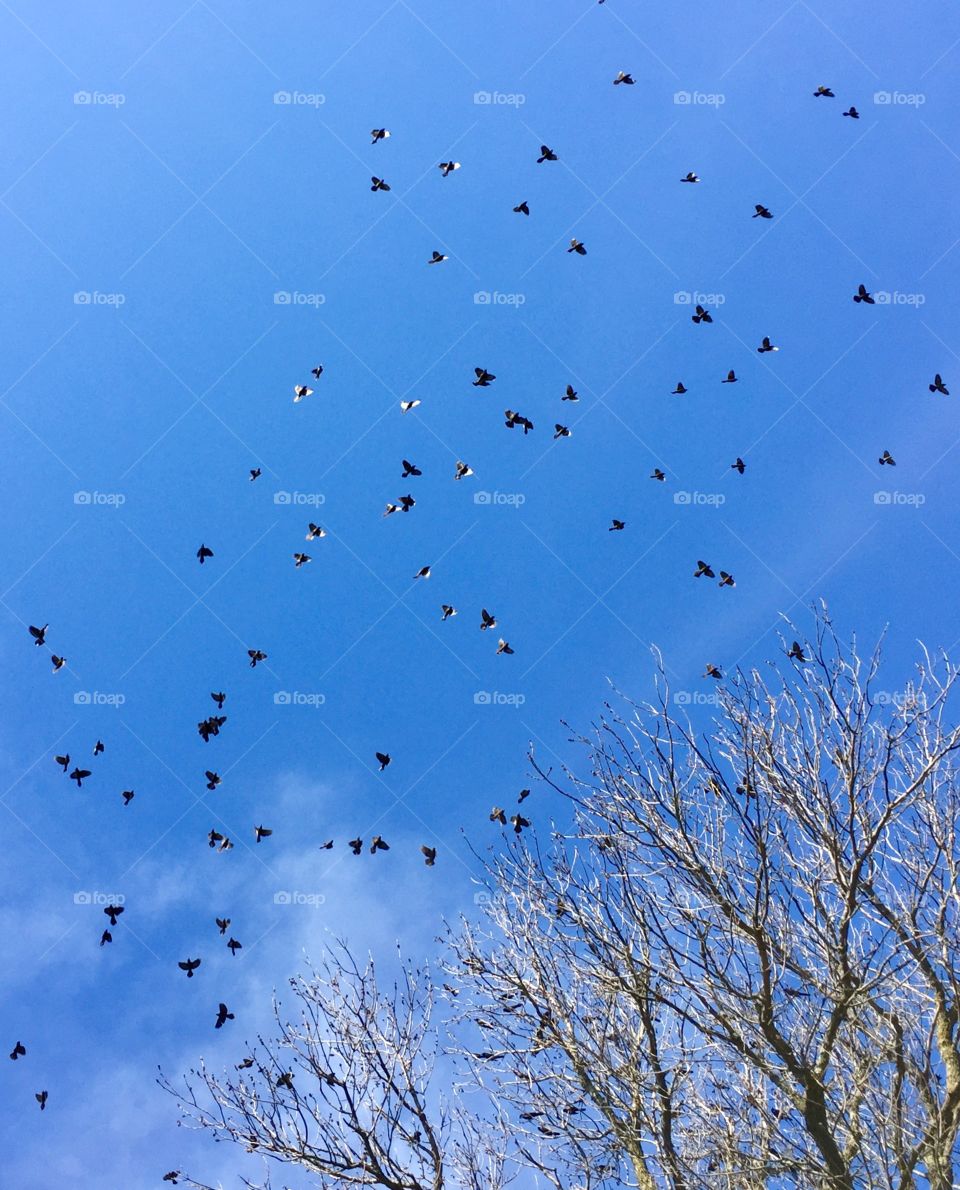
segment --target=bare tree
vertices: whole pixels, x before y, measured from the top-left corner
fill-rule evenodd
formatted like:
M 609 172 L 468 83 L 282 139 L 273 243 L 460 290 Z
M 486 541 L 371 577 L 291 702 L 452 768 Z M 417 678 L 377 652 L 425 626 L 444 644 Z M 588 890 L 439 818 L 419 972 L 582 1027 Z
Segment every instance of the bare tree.
M 695 731 L 672 696 L 661 666 L 651 704 L 612 703 L 588 738 L 589 775 L 545 770 L 530 756 L 547 789 L 562 795 L 551 832 L 512 834 L 485 866 L 483 912 L 450 928 L 444 1020 L 434 1023 L 437 994 L 427 973 L 409 970 L 390 996 L 377 989 L 372 964 L 361 970 L 345 951 L 318 973 L 292 982 L 303 1016 L 256 1049 L 250 1073 L 224 1080 L 201 1068 L 180 1098 L 188 1117 L 255 1151 L 313 1172 L 319 1186 L 367 1185 L 402 1190 L 495 1190 L 524 1168 L 558 1190 L 954 1190 L 960 1127 L 960 786 L 956 765 L 960 729 L 949 724 L 957 669 L 924 651 L 914 682 L 895 695 L 879 688 L 879 647 L 865 659 L 839 641 L 823 611 L 812 642 L 794 646 L 769 672 L 738 672 L 718 685 L 713 723 Z M 451 1067 L 434 1069 L 445 1047 Z
M 879 648 L 866 661 L 840 644 L 823 612 L 814 642 L 770 676 L 741 672 L 719 688 L 717 719 L 704 739 L 678 714 L 661 667 L 655 703 L 608 711 L 589 740 L 592 778 L 538 772 L 576 809 L 574 829 L 556 833 L 546 852 L 517 840 L 488 865 L 489 913 L 452 936 L 461 1021 L 479 1025 L 484 1044 L 471 1050 L 477 1079 L 515 1106 L 522 1157 L 562 1187 L 579 1167 L 600 1179 L 611 1162 L 638 1187 L 817 1188 L 824 1190 L 950 1190 L 955 1184 L 960 1122 L 960 976 L 957 730 L 946 719 L 957 670 L 924 652 L 915 682 L 897 696 L 878 690 Z
M 185 1121 L 279 1163 L 297 1166 L 314 1176 L 317 1187 L 374 1186 L 392 1190 L 440 1190 L 449 1185 L 471 1190 L 499 1190 L 507 1181 L 501 1150 L 491 1144 L 496 1124 L 475 1122 L 465 1108 L 430 1093 L 430 1082 L 437 1054 L 437 1036 L 432 1023 L 434 992 L 427 972 L 407 965 L 389 993 L 379 988 L 372 959 L 362 969 L 343 945 L 311 973 L 289 980 L 300 1018 L 291 1023 L 274 999 L 277 1036 L 267 1041 L 262 1037 L 232 1075 L 218 1075 L 202 1065 L 189 1073 L 180 1089 L 161 1076 L 159 1083 L 179 1101 Z

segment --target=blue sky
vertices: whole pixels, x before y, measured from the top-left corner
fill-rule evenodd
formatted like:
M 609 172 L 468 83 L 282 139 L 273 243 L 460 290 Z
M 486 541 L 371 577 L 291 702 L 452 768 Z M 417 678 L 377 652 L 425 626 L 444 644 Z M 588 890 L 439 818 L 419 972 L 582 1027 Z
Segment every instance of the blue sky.
M 887 623 L 891 690 L 907 681 L 919 639 L 949 649 L 960 637 L 952 592 L 960 572 L 955 530 L 956 399 L 927 392 L 936 371 L 960 394 L 960 362 L 952 297 L 960 142 L 951 86 L 960 53 L 960 14 L 946 4 L 872 6 L 869 22 L 847 7 L 802 1 L 698 8 L 695 21 L 668 5 L 354 0 L 348 5 L 159 2 L 149 7 L 2 4 L 0 243 L 4 265 L 0 423 L 4 437 L 2 632 L 3 1020 L 28 1057 L 2 1067 L 4 1149 L 12 1186 L 149 1186 L 178 1165 L 234 1185 L 234 1157 L 184 1133 L 152 1077 L 196 1061 L 233 1064 L 268 1015 L 270 992 L 336 935 L 388 958 L 398 938 L 409 955 L 431 957 L 440 917 L 473 907 L 467 843 L 497 843 L 486 815 L 528 783 L 527 746 L 549 764 L 575 760 L 560 718 L 585 728 L 613 684 L 640 698 L 651 690 L 650 643 L 662 647 L 674 688 L 693 701 L 710 694 L 707 661 L 727 670 L 775 656 L 783 613 L 808 626 L 810 601 L 825 598 L 840 628 L 871 642 Z M 226 728 L 207 745 L 195 732 L 216 688 L 228 691 Z M 113 945 L 100 950 L 100 895 L 126 899 Z M 95 771 L 79 792 L 51 759 L 63 750 Z M 25 626 L 49 622 L 48 647 L 68 659 L 56 677 Z M 735 574 L 735 589 L 691 578 L 698 557 Z M 378 832 L 392 850 L 354 860 L 344 842 Z M 536 829 L 562 810 L 539 789 L 527 804 Z M 713 325 L 692 325 L 688 295 L 712 294 Z M 226 914 L 245 949 L 231 959 L 212 921 Z M 295 406 L 291 390 L 322 362 L 315 395 Z M 502 426 L 508 406 L 535 421 L 532 435 Z M 384 504 L 410 491 L 415 510 L 383 519 Z M 225 856 L 205 845 L 212 826 L 237 841 Z M 238 1018 L 218 1034 L 211 1027 L 220 998 Z M 190 954 L 204 963 L 189 985 L 175 964 Z M 872 308 L 850 301 L 860 282 L 879 296 Z M 323 903 L 276 905 L 277 892 L 298 893 Z M 471 387 L 476 365 L 497 374 L 489 389 Z M 424 869 L 419 844 L 438 845 L 437 869 Z M 478 632 L 481 606 L 497 614 L 498 631 Z M 422 467 L 422 478 L 401 480 L 402 457 Z M 216 552 L 202 570 L 193 555 L 202 540 Z M 217 792 L 205 790 L 206 767 L 225 774 Z M 463 167 L 444 180 L 435 166 L 450 158 Z M 393 136 L 372 147 L 368 130 L 383 125 Z M 51 1098 L 42 1117 L 32 1095 L 44 1086 Z M 329 536 L 305 545 L 311 519 Z M 500 629 L 516 654 L 494 655 Z M 560 159 L 537 165 L 541 141 Z M 246 648 L 270 655 L 251 671 Z M 458 458 L 476 474 L 454 483 Z M 764 334 L 782 350 L 757 355 Z M 375 750 L 395 758 L 380 776 Z M 258 822 L 275 834 L 255 847 Z M 373 173 L 393 189 L 371 194 Z

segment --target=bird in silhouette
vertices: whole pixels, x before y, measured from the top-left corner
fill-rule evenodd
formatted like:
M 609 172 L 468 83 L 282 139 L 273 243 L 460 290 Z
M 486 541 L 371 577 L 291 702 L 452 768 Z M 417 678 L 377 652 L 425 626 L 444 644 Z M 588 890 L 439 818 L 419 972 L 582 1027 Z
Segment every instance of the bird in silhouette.
M 215 555 L 212 550 L 205 546 L 205 544 L 201 544 L 196 555 L 202 566 L 207 558 L 211 558 Z
M 69 775 L 71 780 L 75 780 L 77 782 L 78 788 L 81 788 L 83 780 L 91 775 L 90 770 L 82 769 L 76 766 Z
M 712 323 L 713 319 L 709 311 L 702 306 L 697 304 L 695 308 L 695 313 L 691 316 L 691 320 L 696 323 Z
M 486 369 L 479 367 L 474 368 L 476 378 L 472 383 L 474 387 L 488 387 L 497 377 L 493 374 L 489 373 Z
M 223 1002 L 219 1002 L 217 1016 L 215 1023 L 215 1028 L 220 1029 L 226 1021 L 235 1019 L 235 1014 L 228 1011 L 227 1007 Z
M 218 917 L 214 919 L 221 935 L 225 935 L 227 929 L 231 923 L 231 919 L 225 918 L 222 919 Z
M 178 961 L 178 967 L 182 970 L 186 972 L 188 979 L 193 978 L 194 972 L 201 964 L 201 959 L 188 959 L 187 961 Z
M 217 773 L 206 769 L 205 774 L 207 781 L 206 788 L 211 791 L 215 790 L 222 782 L 222 778 Z
M 441 171 L 442 177 L 446 178 L 452 172 L 459 169 L 461 167 L 459 162 L 449 161 L 439 163 L 438 167 Z
M 210 848 L 214 848 L 218 843 L 223 841 L 224 836 L 215 829 L 211 829 L 208 835 L 208 844 Z
M 931 393 L 938 392 L 944 395 L 949 395 L 949 390 L 945 385 L 939 373 L 935 375 L 934 382 L 928 385 L 929 390 Z
M 765 353 L 779 351 L 779 347 L 771 344 L 769 337 L 765 336 L 762 340 L 761 345 L 757 348 L 757 352 L 762 354 Z
M 474 474 L 473 470 L 469 465 L 459 459 L 456 463 L 455 474 L 454 478 L 458 481 Z
M 54 758 L 56 763 L 61 766 L 63 772 L 66 772 L 69 766 L 71 757 L 68 753 L 64 755 L 56 755 Z
M 676 386 L 674 390 L 672 390 L 672 395 L 681 395 L 685 394 L 688 390 L 681 381 L 678 381 Z
M 518 814 L 516 814 L 510 817 L 510 822 L 513 826 L 515 834 L 519 835 L 524 828 L 528 828 L 532 825 L 529 820 Z
M 531 794 L 531 790 L 528 788 L 519 791 L 518 798 L 518 804 L 522 804 Z
M 107 944 L 112 943 L 113 937 L 109 929 L 104 929 L 101 936 L 99 944 L 101 948 Z
M 452 606 L 453 605 L 441 604 L 442 613 L 441 620 L 445 621 L 453 616 L 457 615 L 457 609 Z
M 532 421 L 518 412 L 509 409 L 504 411 L 505 415 L 505 423 L 506 427 L 512 429 L 518 426 L 522 427 L 525 435 L 531 431 L 534 427 Z
M 249 470 L 249 481 L 252 482 L 261 476 L 262 472 L 261 468 L 257 467 Z
M 745 464 L 742 458 L 738 456 L 735 461 L 731 465 L 731 469 L 735 469 L 740 475 L 743 475 L 745 470 Z
M 704 677 L 710 677 L 719 680 L 722 678 L 722 673 L 719 667 L 711 663 L 706 665 Z
M 294 1091 L 293 1082 L 294 1075 L 289 1070 L 279 1078 L 276 1083 L 276 1087 L 279 1088 L 284 1087 L 290 1091 Z
M 242 1070 L 251 1068 L 254 1064 L 253 1058 L 249 1056 L 235 1066 L 235 1069 Z
M 49 625 L 46 624 L 41 627 L 37 627 L 32 625 L 28 626 L 29 633 L 33 637 L 35 645 L 39 647 L 45 644 L 45 635 Z
M 611 526 L 609 526 L 608 531 L 622 531 L 625 527 L 625 522 L 614 518 L 612 520 Z
M 680 181 L 686 183 L 699 183 L 702 179 L 693 171 L 687 173 Z
M 422 475 L 422 470 L 406 459 L 402 459 L 403 473 L 401 478 L 418 477 Z
M 294 395 L 293 402 L 298 403 L 302 402 L 307 397 L 313 394 L 314 390 L 306 385 L 298 384 L 293 387 Z
M 496 651 L 497 655 L 503 654 L 510 655 L 514 654 L 515 650 L 501 637 L 498 641 L 497 651 Z
M 390 849 L 388 844 L 384 841 L 380 835 L 376 835 L 371 839 L 370 854 L 374 854 L 378 851 L 385 851 Z
M 794 659 L 801 663 L 805 663 L 807 660 L 804 650 L 798 641 L 794 640 L 787 655 L 789 658 Z
M 45 1110 L 45 1108 L 48 1098 L 48 1092 L 45 1090 L 35 1094 L 35 1097 L 40 1106 L 41 1111 Z
M 715 576 L 713 569 L 705 562 L 699 559 L 697 563 L 697 568 L 694 573 L 694 577 L 703 577 L 714 578 Z
M 96 756 L 100 755 L 104 752 L 105 748 L 103 742 L 98 739 L 95 743 L 93 750 L 93 755 Z
M 752 218 L 760 217 L 766 219 L 771 219 L 773 218 L 772 214 L 768 208 L 762 204 L 755 204 L 755 212 Z
M 666 476 L 664 472 L 659 468 L 655 468 L 649 477 L 650 478 L 661 482 L 665 481 Z
M 629 85 L 634 85 L 635 81 L 631 74 L 623 71 L 619 71 L 617 76 L 613 81 L 614 86 L 622 84 Z
M 335 840 L 331 839 L 320 845 L 320 849 L 325 850 L 332 850 Z
M 428 264 L 435 264 L 443 262 L 447 260 L 448 256 L 437 251 L 433 250 L 431 258 L 428 262 Z
M 431 847 L 427 845 L 421 845 L 420 850 L 425 858 L 425 866 L 432 867 L 435 865 L 437 850 L 435 847 Z
M 496 618 L 492 615 L 483 607 L 481 610 L 481 620 L 480 629 L 484 630 L 495 627 L 497 623 Z
M 409 494 L 397 498 L 399 499 L 399 507 L 402 512 L 409 512 L 416 504 L 415 499 Z
M 312 561 L 311 556 L 301 552 L 296 552 L 292 555 L 297 569 L 301 568 L 306 564 Z
M 18 1040 L 9 1055 L 10 1059 L 16 1061 L 20 1057 L 26 1055 L 26 1049 L 19 1040 Z
M 166 1182 L 170 1182 L 174 1184 L 178 1184 L 178 1179 L 180 1175 L 180 1170 L 170 1171 L 164 1175 L 162 1180 Z
M 242 949 L 242 944 L 237 940 L 231 937 L 226 945 L 231 952 L 232 957 L 235 957 L 237 949 Z
M 308 525 L 308 532 L 305 536 L 305 540 L 309 541 L 318 540 L 326 536 L 326 530 L 319 526 L 311 522 Z
M 271 836 L 273 832 L 272 829 L 263 827 L 262 824 L 254 827 L 255 840 L 257 844 L 263 839 Z
M 371 130 L 372 144 L 375 144 L 380 141 L 390 137 L 391 133 L 385 128 L 380 128 Z
M 53 674 L 58 672 L 66 665 L 66 658 L 55 654 L 51 654 L 52 670 Z
M 250 667 L 255 668 L 258 663 L 267 659 L 267 654 L 257 649 L 248 649 L 247 652 L 250 659 Z
M 571 436 L 572 432 L 569 428 L 559 423 L 555 423 L 554 441 L 562 437 L 566 438 Z
M 527 216 L 530 214 L 528 203 L 525 199 L 512 209 L 514 213 L 521 213 Z
M 735 371 L 732 369 L 728 371 L 727 376 L 720 383 L 735 383 L 738 379 L 735 374 Z
M 862 283 L 858 287 L 858 292 L 853 297 L 854 302 L 858 303 L 863 303 L 872 305 L 875 304 L 875 300 Z
M 324 367 L 318 364 L 310 370 L 314 378 L 318 380 L 323 373 Z
M 822 85 L 821 84 L 813 94 L 816 97 L 828 97 L 832 98 L 835 97 L 834 93 L 830 87 Z
M 360 837 L 347 842 L 351 850 L 353 855 L 358 856 L 362 853 L 363 841 Z
M 420 399 L 413 399 L 415 400 L 409 401 L 400 400 L 401 413 L 404 414 L 419 406 L 421 403 Z
M 505 812 L 501 807 L 494 806 L 491 810 L 489 817 L 491 822 L 498 822 L 502 825 L 506 825 L 506 817 Z
M 220 728 L 227 720 L 227 716 L 211 716 L 197 724 L 198 732 L 205 742 L 209 742 L 210 737 L 218 735 Z
M 568 253 L 576 253 L 582 256 L 586 255 L 587 251 L 582 242 L 575 238 L 570 241 L 570 246 L 567 250 Z
M 843 116 L 848 117 L 855 119 L 860 119 L 859 113 L 855 106 L 851 106 L 848 110 L 842 113 Z
M 214 701 L 219 709 L 222 709 L 224 703 L 226 698 L 226 692 L 211 692 L 210 696 Z
M 878 461 L 880 465 L 896 465 L 895 459 L 892 456 L 888 450 L 884 450 Z
M 721 587 L 727 586 L 734 587 L 735 585 L 734 577 L 729 573 L 721 569 L 720 573 L 720 577 L 718 585 Z
M 431 565 L 425 565 L 418 570 L 418 572 L 414 575 L 414 579 L 428 579 L 431 575 Z
M 572 385 L 568 384 L 562 397 L 562 401 L 579 402 L 579 397 L 578 392 L 574 389 Z
M 129 804 L 133 799 L 135 795 L 134 790 L 126 790 L 122 791 L 122 795 L 123 801 L 125 806 Z
M 541 145 L 541 154 L 537 160 L 539 164 L 545 161 L 554 161 L 558 160 L 557 154 L 546 145 Z
M 124 906 L 116 906 L 111 904 L 103 908 L 103 913 L 108 916 L 110 924 L 114 928 L 117 924 L 118 916 L 124 913 Z
M 379 764 L 379 770 L 380 772 L 384 771 L 391 762 L 392 758 L 389 754 L 378 752 L 374 753 Z
M 375 176 L 371 176 L 371 191 L 388 191 L 392 188 L 384 180 Z

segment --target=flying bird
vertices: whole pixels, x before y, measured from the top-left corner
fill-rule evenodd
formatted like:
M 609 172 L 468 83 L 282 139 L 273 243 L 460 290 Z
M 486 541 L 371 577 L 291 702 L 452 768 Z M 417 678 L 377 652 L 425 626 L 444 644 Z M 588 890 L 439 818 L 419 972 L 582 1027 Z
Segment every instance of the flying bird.
M 608 529 L 608 531 L 622 531 L 625 527 L 625 523 L 624 521 L 613 518 L 611 526 Z
M 425 866 L 432 867 L 435 865 L 437 850 L 435 847 L 431 847 L 427 845 L 421 845 L 420 850 L 425 858 Z
M 848 110 L 843 112 L 842 115 L 846 117 L 850 117 L 854 119 L 860 119 L 859 113 L 855 106 L 851 106 Z
M 528 203 L 524 200 L 512 209 L 514 213 L 521 213 L 527 216 L 530 214 Z
M 807 658 L 803 649 L 799 642 L 794 640 L 787 655 L 789 658 L 794 659 L 801 663 L 805 663 Z
M 454 478 L 459 481 L 463 478 L 468 477 L 474 474 L 473 469 L 467 464 L 462 461 L 458 460 L 456 464 L 455 474 Z
M 570 241 L 570 246 L 567 250 L 568 253 L 576 253 L 582 256 L 586 255 L 587 251 L 582 242 L 575 238 Z
M 55 654 L 51 654 L 52 668 L 53 673 L 59 672 L 66 664 L 66 658 Z
M 208 770 L 204 772 L 207 779 L 206 788 L 211 791 L 215 790 L 222 782 L 222 778 L 215 772 Z
M 697 304 L 695 308 L 695 314 L 691 316 L 692 321 L 696 323 L 712 323 L 713 319 L 709 311 L 702 306 Z
M 541 155 L 537 160 L 539 164 L 545 161 L 556 161 L 558 158 L 555 152 L 545 145 L 541 145 Z
M 574 389 L 572 385 L 568 384 L 566 387 L 564 395 L 561 399 L 565 401 L 578 402 L 579 398 L 578 392 Z
M 763 353 L 774 352 L 779 351 L 779 347 L 772 345 L 769 337 L 765 336 L 762 340 L 761 345 L 757 348 L 757 352 L 762 354 Z
M 304 399 L 312 394 L 315 391 L 307 385 L 298 385 L 300 384 L 294 386 L 294 403 L 299 403 Z
M 379 771 L 382 772 L 391 762 L 392 758 L 389 754 L 378 752 L 375 753 L 376 758 L 379 763 Z
M 771 219 L 773 218 L 772 214 L 768 208 L 762 204 L 755 204 L 755 213 L 752 218 L 761 217 L 767 219 Z
M 237 949 L 242 949 L 242 944 L 237 940 L 231 937 L 227 943 L 227 947 L 231 952 L 232 957 L 235 957 Z
M 829 86 L 820 85 L 814 93 L 814 97 L 828 97 L 832 98 L 836 96 Z
M 476 379 L 471 383 L 476 387 L 487 387 L 496 379 L 496 375 L 489 373 L 486 369 L 479 367 L 474 368 Z
M 348 842 L 353 855 L 358 856 L 362 853 L 363 841 L 361 838 L 357 838 Z
M 103 913 L 108 916 L 111 927 L 116 927 L 118 916 L 124 913 L 124 906 L 109 905 L 103 908 Z
M 49 625 L 45 623 L 42 627 L 28 626 L 29 632 L 34 639 L 35 645 L 39 647 L 45 644 L 45 634 Z
M 389 191 L 391 188 L 384 180 L 375 176 L 371 176 L 371 191 Z
M 495 617 L 488 612 L 485 608 L 481 608 L 481 620 L 480 629 L 485 630 L 496 626 L 497 622 Z
M 35 1097 L 40 1106 L 41 1111 L 45 1110 L 45 1108 L 48 1098 L 48 1093 L 46 1089 L 38 1093 L 35 1093 Z
M 201 959 L 189 959 L 185 961 L 179 961 L 178 966 L 181 970 L 185 971 L 188 979 L 194 977 L 194 972 L 201 964 Z
M 649 478 L 663 482 L 666 477 L 664 472 L 659 468 L 655 468 L 649 477 Z
M 385 128 L 380 128 L 371 130 L 372 144 L 375 144 L 380 141 L 390 137 L 391 133 Z
M 555 423 L 555 429 L 554 440 L 558 439 L 562 437 L 570 437 L 572 432 L 568 427 L 564 426 L 559 423 Z
M 318 540 L 326 536 L 326 530 L 319 526 L 311 522 L 308 525 L 308 532 L 304 539 L 308 541 Z
M 262 824 L 254 827 L 255 840 L 257 844 L 263 839 L 271 836 L 273 832 L 272 829 L 263 827 Z
M 448 256 L 437 251 L 433 250 L 431 258 L 427 263 L 432 264 L 440 263 L 447 260 Z
M 711 663 L 706 665 L 704 677 L 710 677 L 718 680 L 722 679 L 722 673 L 719 667 Z
M 685 394 L 688 390 L 681 381 L 678 381 L 676 386 L 674 390 L 672 390 L 672 395 L 681 395 Z
M 731 469 L 735 469 L 741 475 L 743 475 L 745 470 L 745 464 L 742 458 L 738 456 L 733 464 L 731 464 Z
M 461 167 L 459 162 L 449 161 L 445 162 L 439 163 L 438 167 L 441 171 L 443 178 L 447 177 L 452 172 L 459 169 Z
M 314 378 L 318 380 L 323 373 L 324 369 L 323 365 L 317 365 L 311 369 L 311 373 Z
M 732 369 L 728 371 L 727 376 L 720 383 L 735 383 L 738 379 L 735 374 L 735 371 Z
M 529 820 L 518 814 L 516 814 L 510 817 L 510 822 L 513 826 L 515 834 L 519 835 L 524 828 L 528 828 L 532 825 Z
M 16 1061 L 20 1057 L 26 1055 L 26 1049 L 19 1040 L 18 1040 L 9 1055 L 10 1059 Z
M 105 945 L 113 942 L 113 936 L 109 929 L 105 929 L 103 930 L 99 944 L 101 948 Z
M 509 410 L 504 411 L 506 427 L 512 429 L 519 425 L 522 427 L 525 435 L 534 428 L 532 421 L 518 412 Z
M 617 76 L 613 81 L 614 86 L 622 84 L 629 85 L 634 85 L 635 81 L 632 75 L 623 71 L 619 71 Z
M 77 782 L 78 788 L 81 788 L 83 779 L 88 778 L 91 774 L 90 770 L 80 769 L 79 767 L 75 767 L 69 775 L 71 780 L 75 780 Z
M 491 822 L 498 822 L 502 825 L 506 825 L 506 817 L 505 812 L 502 808 L 494 806 L 491 810 L 489 817 Z
M 496 651 L 497 655 L 503 654 L 510 655 L 514 654 L 515 650 L 501 637 L 498 641 L 497 651 Z
M 729 573 L 721 569 L 720 574 L 719 586 L 722 587 L 726 586 L 733 587 L 735 586 L 734 577 Z
M 104 752 L 105 748 L 103 742 L 98 739 L 95 743 L 93 750 L 93 755 L 96 756 L 100 755 Z
M 421 403 L 420 399 L 415 399 L 411 401 L 401 401 L 400 403 L 401 413 L 404 414 L 419 406 Z
M 201 544 L 196 555 L 202 566 L 207 558 L 211 558 L 215 555 L 212 550 L 205 546 L 205 544 Z
M 402 461 L 403 471 L 402 478 L 412 477 L 418 477 L 422 475 L 422 470 L 404 458 Z
M 227 929 L 231 923 L 231 919 L 225 918 L 222 919 L 217 917 L 215 921 L 221 935 L 225 935 Z
M 425 565 L 414 575 L 414 579 L 428 579 L 431 574 L 431 565 Z
M 54 758 L 56 763 L 62 767 L 63 772 L 66 772 L 70 763 L 70 754 L 64 755 L 56 755 Z
M 252 482 L 261 476 L 262 472 L 261 468 L 257 467 L 249 470 L 249 481 Z
M 220 1002 L 218 1008 L 217 1017 L 215 1023 L 215 1028 L 220 1029 L 226 1021 L 235 1019 L 235 1014 L 228 1011 L 226 1004 Z
M 134 790 L 126 790 L 122 791 L 122 795 L 124 806 L 128 806 L 133 799 L 135 795 Z
M 939 373 L 935 375 L 934 382 L 928 385 L 929 390 L 931 393 L 938 392 L 944 395 L 949 395 L 949 390 L 945 385 Z
M 701 180 L 697 174 L 691 171 L 687 173 L 687 175 L 680 180 L 685 183 L 699 183 Z
M 301 552 L 296 552 L 292 555 L 297 569 L 301 568 L 312 560 L 311 556 Z
M 267 659 L 267 654 L 258 649 L 248 649 L 247 653 L 250 658 L 250 667 L 255 668 L 258 663 Z
M 714 578 L 715 576 L 714 572 L 708 563 L 698 559 L 697 568 L 694 573 L 694 577 L 703 577 Z
M 388 844 L 384 841 L 380 835 L 376 835 L 371 839 L 370 854 L 376 854 L 377 851 L 385 851 L 390 849 Z
M 218 709 L 222 709 L 226 696 L 226 692 L 211 692 L 210 695 L 217 705 Z
M 857 294 L 853 295 L 853 301 L 857 303 L 875 304 L 875 300 L 872 296 L 866 289 L 864 285 L 860 283 Z
M 884 450 L 881 457 L 878 460 L 879 464 L 884 465 L 896 465 L 895 460 L 888 450 Z

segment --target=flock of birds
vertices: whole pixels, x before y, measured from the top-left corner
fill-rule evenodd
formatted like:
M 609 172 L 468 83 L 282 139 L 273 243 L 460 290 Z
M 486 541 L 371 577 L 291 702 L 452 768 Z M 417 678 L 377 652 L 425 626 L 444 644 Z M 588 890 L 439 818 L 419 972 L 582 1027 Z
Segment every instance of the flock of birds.
M 201 718 L 196 727 L 204 743 L 219 735 L 228 718 L 222 711 L 228 695 L 223 691 L 210 692 L 218 713 Z M 720 588 L 735 588 L 734 574 L 698 558 L 692 577 L 716 580 Z M 532 823 L 518 811 L 509 816 L 501 806 L 492 806 L 489 820 L 504 827 L 509 823 L 518 835 Z M 53 758 L 79 789 L 94 771 L 74 762 L 68 753 Z M 126 910 L 123 905 L 110 904 L 102 910 L 109 920 L 100 937 L 100 947 L 113 943 L 113 930 Z M 410 492 L 386 503 L 383 517 L 410 513 L 418 503 Z M 532 420 L 516 410 L 504 410 L 504 425 L 511 430 L 521 428 L 525 436 L 536 429 Z M 211 850 L 229 852 L 235 844 L 221 832 L 211 828 L 206 839 Z M 477 388 L 490 388 L 498 377 L 486 367 L 476 366 L 471 384 Z M 709 308 L 697 304 L 690 319 L 698 326 L 709 326 L 714 320 Z M 235 1017 L 224 1002 L 218 1002 L 213 1024 L 218 1030 Z M 177 963 L 188 979 L 193 979 L 203 960 L 189 956 Z M 306 382 L 293 386 L 293 400 L 297 405 L 313 395 L 315 390 Z M 37 648 L 45 646 L 49 625 L 29 626 L 29 632 Z M 544 143 L 535 161 L 540 165 L 559 161 L 558 152 Z M 417 479 L 424 473 L 418 465 L 403 458 L 401 479 Z M 327 534 L 323 527 L 310 521 L 304 538 L 308 543 L 321 541 Z M 484 632 L 499 627 L 495 615 L 482 607 L 479 628 Z M 857 305 L 875 305 L 875 299 L 862 283 L 852 297 Z M 453 479 L 459 483 L 475 473 L 465 461 L 457 459 Z M 450 160 L 437 164 L 442 177 L 447 179 L 461 169 L 461 162 Z M 201 567 L 216 557 L 214 550 L 202 542 L 195 554 Z M 438 849 L 423 843 L 420 848 L 426 867 L 435 867 Z M 801 643 L 794 641 L 786 656 L 802 664 L 808 660 Z M 246 650 L 251 668 L 267 660 L 268 654 L 258 647 Z M 368 847 L 371 856 L 391 848 L 380 835 L 373 835 Z M 223 781 L 216 769 L 206 769 L 206 790 L 215 791 Z M 256 845 L 272 836 L 273 830 L 259 823 L 252 828 Z M 370 175 L 372 192 L 390 192 L 390 185 L 382 176 Z M 755 203 L 752 218 L 771 220 L 775 214 L 763 203 Z M 780 348 L 764 335 L 756 349 L 760 355 L 778 352 Z M 559 420 L 553 426 L 553 440 L 570 438 L 572 430 Z M 392 132 L 383 127 L 371 130 L 373 146 L 388 141 Z M 928 386 L 930 393 L 950 395 L 940 373 Z M 449 603 L 440 603 L 440 619 L 445 622 L 458 615 L 458 609 Z M 297 570 L 312 562 L 312 557 L 299 548 L 292 555 Z M 570 383 L 559 397 L 561 402 L 577 403 L 581 398 Z M 633 75 L 621 70 L 613 80 L 615 86 L 635 86 Z M 588 255 L 586 246 L 576 237 L 565 251 L 582 257 Z M 351 854 L 361 856 L 366 842 L 361 836 L 347 841 Z M 401 400 L 400 413 L 406 416 L 421 405 L 420 399 Z M 502 635 L 497 641 L 496 655 L 513 655 L 514 649 Z M 393 762 L 389 752 L 374 752 L 381 773 Z M 18 1039 L 9 1056 L 14 1062 L 26 1057 L 27 1049 Z M 215 917 L 215 924 L 220 936 L 227 937 L 231 918 Z M 54 674 L 67 665 L 65 656 L 50 651 Z M 704 678 L 723 679 L 722 668 L 712 663 L 707 665 Z M 427 262 L 431 267 L 446 262 L 449 256 L 435 249 Z M 531 218 L 530 202 L 523 200 L 512 208 L 515 213 Z M 834 99 L 836 93 L 828 86 L 819 86 L 813 94 L 818 98 Z M 414 580 L 430 580 L 432 569 L 427 563 L 414 574 Z M 685 184 L 701 184 L 701 177 L 691 170 L 678 180 Z M 625 520 L 613 517 L 608 532 L 622 532 L 627 528 Z M 889 450 L 883 450 L 878 461 L 881 466 L 897 465 Z M 230 934 L 226 946 L 234 957 L 243 944 Z M 729 466 L 743 477 L 746 461 L 739 455 Z M 41 1111 L 45 1110 L 49 1096 L 46 1089 L 35 1094 Z M 664 471 L 656 467 L 648 478 L 663 483 L 668 479 Z M 325 373 L 322 363 L 310 369 L 315 385 Z M 719 382 L 732 385 L 739 380 L 732 368 Z M 135 795 L 132 788 L 121 792 L 124 806 L 129 806 Z M 292 1089 L 292 1075 L 283 1075 L 275 1085 Z M 684 395 L 689 391 L 680 379 L 671 395 Z M 249 469 L 249 482 L 261 478 L 261 467 Z M 96 759 L 106 748 L 98 738 L 92 751 Z M 841 114 L 855 120 L 860 115 L 853 105 Z M 162 1180 L 175 1183 L 180 1172 L 171 1170 Z M 249 1069 L 254 1060 L 247 1057 L 236 1069 Z M 517 802 L 521 805 L 532 791 L 523 788 Z M 333 838 L 319 845 L 323 851 L 334 848 Z

